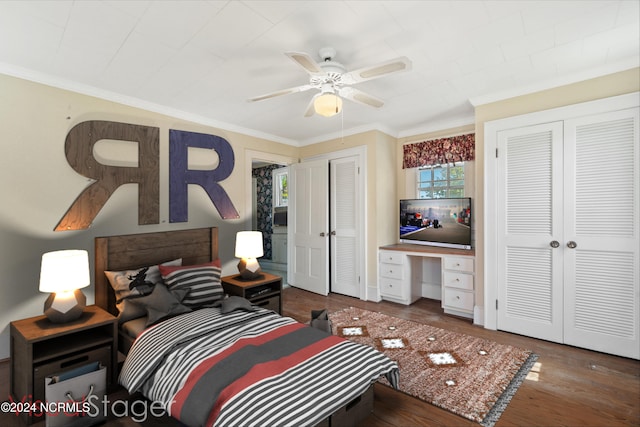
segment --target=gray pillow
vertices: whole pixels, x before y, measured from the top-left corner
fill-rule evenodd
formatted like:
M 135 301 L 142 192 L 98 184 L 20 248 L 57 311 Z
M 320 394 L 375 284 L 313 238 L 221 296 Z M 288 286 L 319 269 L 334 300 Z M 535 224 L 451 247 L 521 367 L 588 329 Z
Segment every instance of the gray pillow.
M 121 324 L 125 322 L 136 318 L 145 316 L 146 312 L 143 307 L 129 303 L 126 299 L 142 296 L 151 292 L 140 293 L 139 288 L 129 289 L 129 285 L 132 280 L 128 278 L 135 276 L 142 268 L 134 270 L 116 271 L 106 271 L 104 272 L 116 296 L 116 305 L 119 311 L 118 322 Z M 146 274 L 145 280 L 153 284 L 162 283 L 159 265 L 148 266 Z M 182 258 L 173 260 L 160 264 L 166 266 L 178 266 L 182 265 Z
M 220 306 L 222 314 L 226 314 L 235 310 L 240 310 L 253 311 L 253 306 L 251 302 L 244 298 L 237 296 L 231 296 L 227 298 L 217 302 L 214 306 Z
M 148 319 L 145 326 L 148 326 L 179 314 L 190 312 L 192 309 L 180 303 L 189 290 L 182 290 L 170 292 L 164 284 L 159 283 L 155 285 L 151 294 L 145 296 L 133 298 L 129 298 L 128 301 L 135 305 L 144 307 L 146 311 Z

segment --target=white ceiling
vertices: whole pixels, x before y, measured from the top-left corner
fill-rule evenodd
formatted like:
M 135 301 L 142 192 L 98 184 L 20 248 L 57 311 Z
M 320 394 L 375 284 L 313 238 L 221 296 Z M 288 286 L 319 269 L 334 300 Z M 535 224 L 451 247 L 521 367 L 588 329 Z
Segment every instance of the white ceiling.
M 295 145 L 301 145 L 375 128 L 399 137 L 473 123 L 474 105 L 636 67 L 640 64 L 639 0 L 517 1 L 343 1 L 8 1 L 0 1 L 0 72 L 227 129 Z M 378 109 L 346 101 L 342 114 L 332 117 L 302 117 L 313 92 L 303 92 L 252 103 L 246 100 L 261 94 L 308 83 L 308 75 L 282 52 L 306 51 L 319 61 L 317 51 L 327 45 L 339 51 L 336 60 L 352 70 L 404 55 L 413 62 L 413 70 L 359 84 L 355 87 L 385 100 L 385 105 Z

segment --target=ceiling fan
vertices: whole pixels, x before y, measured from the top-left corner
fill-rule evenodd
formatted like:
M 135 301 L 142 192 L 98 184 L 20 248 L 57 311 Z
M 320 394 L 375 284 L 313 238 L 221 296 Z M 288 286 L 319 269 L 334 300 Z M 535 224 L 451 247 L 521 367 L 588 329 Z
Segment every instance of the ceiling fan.
M 249 99 L 249 101 L 258 101 L 294 93 L 315 89 L 320 90 L 312 98 L 305 112 L 304 117 L 312 116 L 314 112 L 328 117 L 336 114 L 342 109 L 342 98 L 362 104 L 378 108 L 384 104 L 383 100 L 350 86 L 352 85 L 411 69 L 411 61 L 405 57 L 401 57 L 363 68 L 348 72 L 342 64 L 335 61 L 336 50 L 330 47 L 326 47 L 319 50 L 319 56 L 324 61 L 317 63 L 308 53 L 298 52 L 286 52 L 285 54 L 305 70 L 310 76 L 309 83 L 307 84 L 266 94 Z

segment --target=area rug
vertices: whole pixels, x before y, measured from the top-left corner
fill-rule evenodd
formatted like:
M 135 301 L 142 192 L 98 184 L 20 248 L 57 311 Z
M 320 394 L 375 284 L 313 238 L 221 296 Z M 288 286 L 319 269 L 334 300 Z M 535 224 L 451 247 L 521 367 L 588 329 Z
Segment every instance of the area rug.
M 376 348 L 398 363 L 400 370 L 400 390 L 424 401 L 476 422 L 486 427 L 493 427 L 538 357 L 530 351 L 451 331 L 366 310 L 351 307 L 329 314 L 334 334 Z M 389 385 L 386 379 L 380 379 L 382 383 Z

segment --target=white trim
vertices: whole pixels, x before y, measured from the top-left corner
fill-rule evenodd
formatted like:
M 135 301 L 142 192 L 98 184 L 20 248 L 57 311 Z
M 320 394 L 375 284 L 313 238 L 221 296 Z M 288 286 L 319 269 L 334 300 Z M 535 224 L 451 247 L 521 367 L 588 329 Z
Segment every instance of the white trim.
M 475 107 L 503 100 L 538 92 L 576 83 L 636 68 L 640 65 L 638 57 L 628 59 L 610 64 L 606 64 L 600 67 L 589 69 L 566 75 L 555 77 L 538 83 L 527 85 L 522 85 L 510 90 L 492 93 L 475 97 L 469 99 L 469 102 Z
M 475 111 L 472 109 L 466 116 L 450 119 L 435 121 L 429 121 L 429 123 L 403 130 L 397 132 L 397 138 L 412 137 L 416 135 L 423 134 L 461 127 L 475 125 Z M 459 135 L 475 132 L 475 128 L 474 131 L 463 132 Z M 431 138 L 435 140 L 440 138 Z
M 626 94 L 527 114 L 485 122 L 484 140 L 485 144 L 484 153 L 484 217 L 484 257 L 485 261 L 484 282 L 484 328 L 496 330 L 497 326 L 497 314 L 494 308 L 497 297 L 497 288 L 498 278 L 497 263 L 488 260 L 497 260 L 498 249 L 497 244 L 497 183 L 496 153 L 497 143 L 497 135 L 499 131 L 554 121 L 565 120 L 577 117 L 636 107 L 640 105 L 640 92 Z
M 307 161 L 325 159 L 329 161 L 345 157 L 357 156 L 360 169 L 358 181 L 358 191 L 361 196 L 356 210 L 362 214 L 363 221 L 359 225 L 358 233 L 359 239 L 358 255 L 362 261 L 359 272 L 360 280 L 360 293 L 359 298 L 362 300 L 367 300 L 369 295 L 367 268 L 368 264 L 367 253 L 367 240 L 368 220 L 367 215 L 365 215 L 367 203 L 367 147 L 364 145 L 323 154 L 318 155 L 302 159 L 302 161 Z
M 0 73 L 10 76 L 85 95 L 163 115 L 216 128 L 222 130 L 239 133 L 245 135 L 268 140 L 296 147 L 300 146 L 299 142 L 294 140 L 225 122 L 212 119 L 208 117 L 148 101 L 99 88 L 89 85 L 50 75 L 5 63 L 0 62 Z

